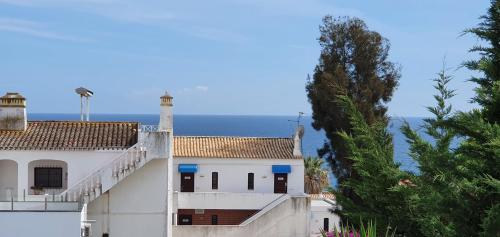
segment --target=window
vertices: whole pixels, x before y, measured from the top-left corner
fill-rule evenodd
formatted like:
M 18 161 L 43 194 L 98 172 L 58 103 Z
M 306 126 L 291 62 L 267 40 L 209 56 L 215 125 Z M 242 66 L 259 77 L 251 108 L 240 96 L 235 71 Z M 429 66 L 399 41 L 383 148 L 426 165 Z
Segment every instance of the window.
M 218 189 L 218 172 L 212 172 L 212 189 Z
M 323 229 L 324 231 L 328 232 L 329 230 L 329 218 L 324 218 Z
M 178 218 L 178 225 L 192 225 L 192 215 L 179 215 Z
M 34 171 L 35 180 L 34 181 L 35 187 L 46 188 L 62 188 L 62 183 L 63 177 L 62 172 L 62 168 L 35 168 Z
M 254 173 L 248 173 L 248 190 L 254 190 Z
M 212 215 L 211 218 L 211 224 L 213 225 L 217 225 L 218 223 L 218 216 L 216 215 Z

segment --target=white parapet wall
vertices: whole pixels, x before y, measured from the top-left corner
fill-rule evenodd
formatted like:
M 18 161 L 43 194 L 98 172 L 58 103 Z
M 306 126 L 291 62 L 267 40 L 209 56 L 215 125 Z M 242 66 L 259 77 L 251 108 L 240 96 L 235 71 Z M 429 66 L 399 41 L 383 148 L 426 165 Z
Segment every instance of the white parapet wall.
M 239 193 L 217 192 L 175 192 L 174 199 L 174 206 L 178 209 L 222 209 L 229 210 L 227 209 L 250 210 L 259 210 L 268 204 L 280 197 L 283 194 L 265 193 Z
M 259 217 L 241 225 L 237 226 L 211 225 L 204 226 L 198 225 L 181 225 L 173 227 L 173 235 L 176 237 L 190 237 L 194 236 L 201 237 L 232 237 L 236 236 L 255 237 L 300 237 L 309 236 L 309 225 L 310 199 L 306 197 L 290 197 L 264 213 L 256 213 Z
M 62 237 L 75 237 L 80 236 L 80 212 L 0 212 L 0 237 L 32 237 L 39 236 Z
M 96 220 L 92 225 L 92 229 L 94 236 L 101 237 L 103 233 L 107 233 L 111 236 L 125 236 L 129 237 L 152 236 L 166 236 L 167 229 L 166 203 L 167 159 L 154 159 L 141 168 L 137 170 L 108 191 L 93 201 L 88 206 L 88 220 Z
M 16 201 L 12 202 L 0 202 L 0 211 L 72 211 L 76 212 L 79 211 L 79 204 L 76 202 L 55 202 L 49 201 L 45 202 L 35 201 Z

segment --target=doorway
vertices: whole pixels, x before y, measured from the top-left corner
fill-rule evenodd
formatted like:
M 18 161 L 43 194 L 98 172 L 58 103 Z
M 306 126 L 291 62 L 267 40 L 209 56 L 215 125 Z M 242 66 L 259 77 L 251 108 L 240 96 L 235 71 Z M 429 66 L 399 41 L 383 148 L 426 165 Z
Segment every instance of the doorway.
M 194 192 L 194 173 L 181 173 L 181 192 Z
M 274 176 L 274 193 L 287 193 L 287 175 L 289 174 L 283 173 L 275 173 Z

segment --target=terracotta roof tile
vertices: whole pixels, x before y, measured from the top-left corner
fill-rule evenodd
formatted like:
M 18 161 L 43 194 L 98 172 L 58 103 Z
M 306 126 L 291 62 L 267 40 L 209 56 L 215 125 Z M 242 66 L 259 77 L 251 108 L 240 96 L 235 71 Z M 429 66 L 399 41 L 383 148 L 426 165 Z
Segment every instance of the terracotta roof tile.
M 292 138 L 270 138 L 248 137 L 220 137 L 198 136 L 174 136 L 174 157 L 212 158 L 246 158 L 269 159 L 294 159 L 301 158 L 293 155 L 293 149 L 294 143 Z
M 73 150 L 77 149 L 86 150 L 125 149 L 130 147 L 137 143 L 138 137 L 138 123 L 132 122 L 93 122 L 71 121 L 29 121 L 27 131 L 0 131 L 0 150 Z M 293 154 L 293 139 L 289 138 L 236 137 L 185 136 L 174 136 L 174 157 L 213 158 L 246 158 L 269 159 L 298 159 Z
M 0 131 L 0 150 L 60 150 L 81 149 L 92 150 L 115 149 L 125 149 L 130 147 L 137 143 L 138 135 L 138 123 L 128 122 L 93 122 L 71 121 L 29 121 L 28 126 L 26 131 Z

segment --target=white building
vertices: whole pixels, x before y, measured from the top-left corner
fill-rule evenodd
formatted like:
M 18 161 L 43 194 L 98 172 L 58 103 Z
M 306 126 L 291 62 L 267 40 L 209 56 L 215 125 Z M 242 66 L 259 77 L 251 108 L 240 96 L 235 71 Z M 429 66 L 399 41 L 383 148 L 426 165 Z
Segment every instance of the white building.
M 322 194 L 313 194 L 309 195 L 311 199 L 311 207 L 310 226 L 311 236 L 321 236 L 321 230 L 329 231 L 333 231 L 335 229 L 340 230 L 339 225 L 340 221 L 339 217 L 331 212 L 332 207 L 336 205 L 335 195 L 328 193 L 324 193 Z
M 173 136 L 172 97 L 167 94 L 161 97 L 160 126 L 145 126 L 132 122 L 31 121 L 27 121 L 26 110 L 26 99 L 16 93 L 8 93 L 0 99 L 0 236 L 78 236 L 87 234 L 95 237 L 110 236 L 304 236 L 317 234 L 318 218 L 326 218 L 328 207 L 325 203 L 318 203 L 304 194 L 304 167 L 300 145 L 300 132 L 292 138 L 213 137 Z M 337 225 L 332 215 L 330 226 Z

